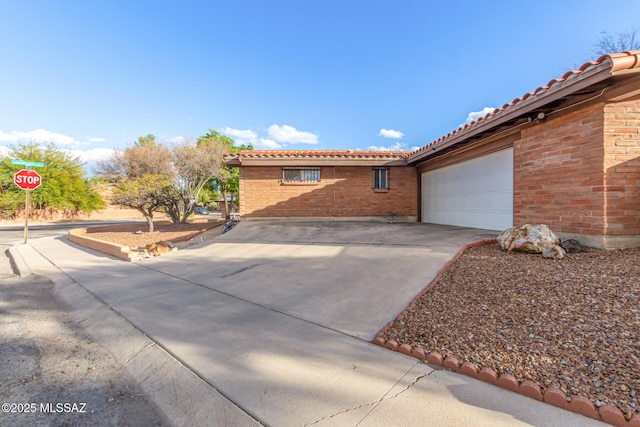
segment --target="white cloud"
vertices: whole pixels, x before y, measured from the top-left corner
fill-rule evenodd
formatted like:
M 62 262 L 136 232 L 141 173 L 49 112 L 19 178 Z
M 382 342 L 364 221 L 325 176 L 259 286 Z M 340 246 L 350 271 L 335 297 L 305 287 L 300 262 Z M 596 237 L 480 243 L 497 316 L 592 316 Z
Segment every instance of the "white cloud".
M 166 141 L 172 144 L 181 144 L 186 142 L 188 138 L 187 138 L 183 136 L 178 136 L 170 138 Z
M 88 141 L 92 143 L 106 142 L 106 138 L 94 137 L 93 138 L 89 138 Z
M 370 146 L 366 149 L 376 151 L 407 151 L 407 145 L 404 143 L 400 142 L 396 142 L 396 143 L 390 146 Z
M 83 150 L 79 149 L 69 150 L 65 150 L 69 153 L 75 157 L 79 157 L 84 164 L 84 169 L 89 175 L 93 175 L 98 161 L 103 159 L 107 159 L 114 153 L 115 149 L 111 148 L 93 148 L 95 149 Z
M 59 145 L 79 145 L 79 142 L 72 137 L 62 134 L 53 132 L 43 129 L 36 129 L 28 132 L 20 131 L 14 131 L 9 133 L 0 131 L 0 142 L 15 142 L 28 141 L 46 143 L 51 143 Z
M 253 143 L 254 147 L 257 149 L 277 150 L 282 148 L 282 145 L 272 140 L 264 138 L 260 138 L 260 139 Z
M 257 133 L 254 131 L 249 129 L 245 130 L 236 129 L 228 127 L 224 127 L 221 132 L 231 137 L 237 145 L 246 145 L 250 144 L 256 148 L 260 149 L 261 148 Z
M 114 149 L 110 148 L 96 148 L 88 150 L 66 150 L 72 155 L 80 158 L 83 162 L 88 163 L 94 163 L 98 160 L 109 158 L 114 152 Z
M 278 126 L 280 125 L 273 124 L 268 129 L 268 134 L 270 138 L 279 143 L 289 143 L 294 144 L 298 143 L 309 144 L 318 144 L 318 136 L 312 133 L 298 130 L 292 126 L 286 125 Z
M 464 123 L 460 125 L 460 126 L 471 123 L 479 118 L 484 116 L 494 111 L 496 109 L 493 107 L 484 107 L 482 110 L 474 112 L 470 112 L 467 117 Z
M 229 127 L 226 127 L 221 131 L 225 134 L 229 136 L 244 142 L 253 143 L 257 141 L 258 137 L 257 133 L 255 131 L 247 129 L 247 130 L 234 129 Z
M 9 147 L 4 146 L 0 146 L 0 156 L 6 157 L 9 155 L 10 151 Z
M 309 132 L 299 131 L 291 126 L 285 125 L 281 126 L 274 124 L 267 129 L 268 137 L 261 137 L 256 131 L 249 129 L 236 129 L 228 127 L 224 127 L 221 132 L 230 137 L 239 145 L 251 144 L 254 148 L 259 149 L 273 150 L 285 148 L 286 144 L 316 144 L 318 141 L 318 136 Z
M 384 129 L 380 129 L 378 136 L 382 136 L 386 138 L 399 139 L 400 139 L 405 135 L 401 132 L 396 130 Z

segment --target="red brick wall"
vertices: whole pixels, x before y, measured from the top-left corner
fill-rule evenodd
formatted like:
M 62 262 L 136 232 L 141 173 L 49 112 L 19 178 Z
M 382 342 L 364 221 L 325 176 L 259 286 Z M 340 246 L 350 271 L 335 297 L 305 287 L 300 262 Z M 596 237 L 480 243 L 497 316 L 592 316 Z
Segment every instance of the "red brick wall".
M 606 234 L 610 236 L 640 236 L 640 100 L 609 103 L 604 106 L 604 184 L 602 189 L 596 189 L 603 192 L 606 218 Z
M 592 234 L 602 234 L 606 227 L 604 212 L 604 198 L 601 189 L 604 181 L 603 172 L 603 105 L 599 103 L 564 115 L 550 117 L 546 120 L 522 131 L 522 139 L 514 143 L 514 224 L 532 223 L 549 225 L 552 230 L 567 233 Z
M 543 223 L 549 225 L 553 231 L 595 236 L 640 236 L 640 100 L 610 103 L 597 103 L 563 115 L 552 116 L 543 122 L 522 131 L 522 138 L 514 143 L 514 224 L 533 223 Z
M 267 167 L 251 167 L 240 167 L 240 212 L 243 217 L 383 217 L 388 216 L 417 217 L 417 173 L 414 167 L 389 167 L 389 191 L 373 191 L 373 172 L 371 167 L 321 167 L 321 179 L 320 183 L 282 184 L 282 168 L 273 166 Z

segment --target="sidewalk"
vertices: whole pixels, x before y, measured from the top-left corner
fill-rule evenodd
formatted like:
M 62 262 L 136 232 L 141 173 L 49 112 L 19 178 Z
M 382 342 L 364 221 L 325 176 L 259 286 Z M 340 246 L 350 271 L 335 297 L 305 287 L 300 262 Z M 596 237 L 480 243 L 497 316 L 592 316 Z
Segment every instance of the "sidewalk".
M 176 425 L 371 426 L 442 425 L 507 426 L 521 425 L 552 426 L 594 426 L 603 424 L 465 376 L 434 368 L 415 359 L 308 321 L 201 285 L 157 270 L 156 263 L 126 263 L 72 245 L 65 239 L 44 238 L 10 249 L 14 258 L 23 260 L 23 267 L 51 278 L 56 284 L 56 296 L 72 307 L 74 320 L 79 323 L 115 356 Z M 201 264 L 202 275 L 213 267 Z

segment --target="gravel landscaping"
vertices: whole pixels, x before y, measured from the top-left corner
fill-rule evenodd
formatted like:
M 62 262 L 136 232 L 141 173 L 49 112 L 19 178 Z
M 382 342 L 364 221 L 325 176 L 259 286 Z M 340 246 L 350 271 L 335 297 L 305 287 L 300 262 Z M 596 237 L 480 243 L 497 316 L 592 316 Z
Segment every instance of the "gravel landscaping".
M 489 367 L 499 374 L 509 373 L 520 381 L 529 380 L 537 382 L 543 391 L 551 387 L 561 389 L 568 396 L 577 395 L 587 397 L 598 407 L 609 403 L 617 406 L 628 420 L 640 410 L 640 249 L 610 251 L 592 250 L 568 255 L 561 261 L 546 259 L 539 255 L 504 252 L 495 244 L 469 249 L 448 269 L 434 288 L 424 294 L 402 321 L 396 321 L 381 335 L 385 339 L 439 353 L 444 357 L 451 356 L 475 364 L 476 368 Z

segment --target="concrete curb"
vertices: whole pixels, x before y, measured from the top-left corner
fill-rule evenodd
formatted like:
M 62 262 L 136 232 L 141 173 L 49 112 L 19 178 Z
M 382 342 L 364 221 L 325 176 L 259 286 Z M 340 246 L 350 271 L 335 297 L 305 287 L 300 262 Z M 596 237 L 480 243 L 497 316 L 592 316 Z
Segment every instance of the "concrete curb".
M 372 342 L 377 345 L 402 353 L 458 373 L 463 374 L 518 393 L 545 403 L 620 427 L 640 427 L 640 415 L 636 414 L 628 421 L 624 418 L 622 411 L 614 405 L 610 404 L 598 407 L 585 396 L 568 396 L 559 389 L 553 388 L 543 390 L 539 384 L 533 381 L 527 380 L 520 382 L 513 376 L 505 373 L 499 376 L 493 369 L 486 367 L 480 367 L 468 361 L 461 362 L 456 356 L 449 356 L 445 357 L 436 351 L 428 352 L 420 347 L 412 348 L 411 345 L 400 343 L 394 340 L 386 340 L 382 335 L 396 322 L 402 321 L 408 313 L 414 309 L 419 299 L 432 289 L 439 281 L 443 275 L 468 249 L 496 243 L 495 239 L 472 243 L 465 246 L 445 265 L 427 287 L 420 292 L 406 309 L 393 321 L 389 322 L 380 330 Z
M 257 426 L 263 425 L 243 410 L 159 345 L 117 312 L 46 260 L 44 256 L 28 245 L 23 245 L 14 256 L 28 258 L 35 267 L 34 273 L 48 277 L 54 284 L 54 295 L 69 311 L 74 322 L 80 325 L 99 343 L 109 351 L 174 426 L 210 425 Z
M 27 246 L 31 247 L 27 244 L 21 244 L 9 247 L 8 253 L 12 266 L 20 277 L 26 277 L 32 275 L 32 271 L 27 264 L 24 257 L 21 253 L 20 248 Z

